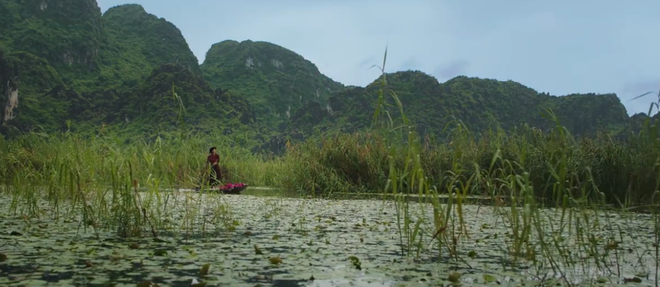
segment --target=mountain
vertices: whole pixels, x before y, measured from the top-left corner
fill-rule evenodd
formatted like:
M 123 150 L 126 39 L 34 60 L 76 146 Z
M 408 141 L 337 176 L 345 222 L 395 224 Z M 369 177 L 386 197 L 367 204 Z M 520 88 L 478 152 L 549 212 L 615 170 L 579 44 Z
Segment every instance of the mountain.
M 48 0 L 36 1 L 0 0 L 0 43 L 11 51 L 29 53 L 43 59 L 59 73 L 65 82 L 72 81 L 76 79 L 84 78 L 86 74 L 97 72 L 99 68 L 99 50 L 105 38 L 103 30 L 100 10 L 95 0 Z
M 255 123 L 255 114 L 250 105 L 244 98 L 235 95 L 229 91 L 211 88 L 201 75 L 192 71 L 187 67 L 169 63 L 155 68 L 147 79 L 138 87 L 123 94 L 118 104 L 118 110 L 122 111 L 112 122 L 123 124 L 115 126 L 120 129 L 131 130 L 135 134 L 153 134 L 161 132 L 173 132 L 177 126 L 184 124 L 187 131 L 211 134 L 211 133 L 228 135 L 241 132 L 243 139 L 247 133 L 251 139 L 255 139 L 261 133 Z
M 247 40 L 242 42 L 227 40 L 211 45 L 201 66 L 178 28 L 167 20 L 148 13 L 139 4 L 116 5 L 103 14 L 94 0 L 0 0 L 0 103 L 4 103 L 0 133 L 6 136 L 18 131 L 39 130 L 49 132 L 67 130 L 96 133 L 100 127 L 131 137 L 186 131 L 203 134 L 233 136 L 236 144 L 255 146 L 271 151 L 280 151 L 288 140 L 304 140 L 326 132 L 352 132 L 368 129 L 371 125 L 381 81 L 380 77 L 365 87 L 345 86 L 323 75 L 314 64 L 297 53 L 272 43 Z M 540 92 L 516 82 L 460 76 L 441 83 L 431 76 L 419 71 L 401 71 L 386 75 L 385 97 L 390 105 L 395 104 L 387 92 L 396 91 L 406 113 L 421 134 L 443 138 L 447 124 L 453 119 L 460 119 L 476 135 L 496 127 L 509 132 L 524 123 L 542 129 L 553 127 L 554 123 L 541 115 L 550 107 L 568 131 L 581 136 L 591 136 L 601 131 L 620 136 L 639 131 L 649 116 L 641 114 L 630 117 L 615 94 L 573 94 L 559 97 Z M 395 119 L 398 115 L 397 107 L 387 107 L 387 112 Z
M 249 40 L 241 42 L 229 40 L 214 44 L 208 51 L 201 67 L 202 72 L 206 80 L 215 88 L 221 87 L 244 96 L 251 102 L 254 107 L 258 120 L 270 123 L 275 130 L 283 130 L 292 112 L 309 102 L 325 103 L 330 94 L 343 89 L 343 85 L 320 73 L 315 65 L 294 52 L 277 45 L 266 42 L 254 42 Z
M 394 91 L 403 106 L 404 112 L 421 134 L 438 137 L 446 136 L 445 127 L 453 120 L 461 120 L 469 130 L 475 133 L 483 133 L 499 128 L 509 132 L 524 123 L 545 130 L 556 125 L 553 121 L 543 116 L 548 108 L 552 109 L 562 125 L 574 134 L 581 136 L 591 136 L 600 131 L 608 131 L 613 134 L 618 134 L 628 129 L 628 116 L 625 108 L 615 94 L 574 94 L 563 96 L 552 96 L 546 93 L 540 93 L 517 82 L 459 76 L 442 83 L 433 77 L 420 71 L 401 71 L 394 73 L 386 74 L 385 98 L 388 105 L 393 105 L 386 109 L 393 118 L 401 117 L 396 104 L 387 92 Z M 312 102 L 308 103 L 295 112 L 288 124 L 286 131 L 287 136 L 295 140 L 303 140 L 316 134 L 330 131 L 353 132 L 369 128 L 376 108 L 378 91 L 381 87 L 381 77 L 366 87 L 352 87 L 332 95 L 325 106 Z
M 6 103 L 3 110 L 2 124 L 11 123 L 20 130 L 40 126 L 46 130 L 54 130 L 62 127 L 65 123 L 57 124 L 57 119 L 70 117 L 69 108 L 70 104 L 77 99 L 68 100 L 63 98 L 59 92 L 64 86 L 62 78 L 46 60 L 28 52 L 21 52 L 9 53 L 0 46 L 0 85 L 2 93 L 2 103 Z
M 166 63 L 173 63 L 183 67 L 195 73 L 200 73 L 198 60 L 189 47 L 180 30 L 173 24 L 164 19 L 148 13 L 138 4 L 127 4 L 113 7 L 107 10 L 102 17 L 104 28 L 108 41 L 101 53 L 102 64 L 107 69 L 106 77 L 122 81 L 143 79 L 150 74 L 152 69 Z
M 199 130 L 230 133 L 234 130 L 248 131 L 257 136 L 254 113 L 246 100 L 225 90 L 211 88 L 202 77 L 198 62 L 178 28 L 171 23 L 148 13 L 139 5 L 130 4 L 113 7 L 102 15 L 96 2 L 87 0 L 39 1 L 0 0 L 0 86 L 3 92 L 0 100 L 5 103 L 0 132 L 6 134 L 13 129 L 23 131 L 38 129 L 52 131 L 70 128 L 70 124 L 90 129 L 103 123 L 113 124 L 127 132 L 142 133 L 147 132 L 170 131 L 178 125 L 178 105 L 173 92 L 177 94 L 187 110 L 185 122 Z

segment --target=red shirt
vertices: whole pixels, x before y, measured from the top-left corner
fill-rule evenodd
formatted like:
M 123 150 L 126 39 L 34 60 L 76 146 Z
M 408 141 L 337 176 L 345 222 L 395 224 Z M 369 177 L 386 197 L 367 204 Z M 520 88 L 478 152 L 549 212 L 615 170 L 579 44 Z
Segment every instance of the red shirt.
M 219 155 L 217 154 L 212 154 L 208 156 L 207 159 L 210 162 L 208 163 L 215 164 L 213 163 L 219 162 Z

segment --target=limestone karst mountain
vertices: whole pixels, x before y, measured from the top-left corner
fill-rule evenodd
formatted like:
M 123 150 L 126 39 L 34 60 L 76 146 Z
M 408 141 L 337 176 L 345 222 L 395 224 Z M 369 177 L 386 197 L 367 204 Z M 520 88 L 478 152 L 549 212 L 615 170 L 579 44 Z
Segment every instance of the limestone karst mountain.
M 51 132 L 69 129 L 91 132 L 102 126 L 126 134 L 143 135 L 176 130 L 184 123 L 186 130 L 208 134 L 239 135 L 242 141 L 271 150 L 281 149 L 286 139 L 302 140 L 327 131 L 356 131 L 370 127 L 380 81 L 376 80 L 366 87 L 347 87 L 326 76 L 312 63 L 299 54 L 273 43 L 248 40 L 240 42 L 220 39 L 210 47 L 201 66 L 180 31 L 174 24 L 147 12 L 140 5 L 128 4 L 114 7 L 102 14 L 95 0 L 44 0 L 36 1 L 0 0 L 0 103 L 3 103 L 0 133 L 7 135 L 14 131 L 37 130 Z M 538 92 L 520 83 L 459 76 L 443 83 L 420 71 L 401 71 L 387 75 L 387 89 L 397 91 L 407 114 L 422 134 L 441 138 L 448 121 L 459 118 L 475 133 L 484 133 L 493 128 L 513 129 L 524 123 L 544 130 L 554 124 L 540 115 L 550 107 L 565 127 L 576 135 L 590 136 L 602 130 L 619 136 L 636 131 L 647 116 L 639 114 L 629 118 L 617 95 L 576 94 L 557 97 Z

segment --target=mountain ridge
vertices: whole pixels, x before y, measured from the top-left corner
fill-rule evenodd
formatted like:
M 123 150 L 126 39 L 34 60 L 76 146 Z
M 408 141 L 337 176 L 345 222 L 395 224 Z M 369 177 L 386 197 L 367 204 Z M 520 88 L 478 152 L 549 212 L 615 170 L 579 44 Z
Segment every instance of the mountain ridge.
M 555 126 L 555 122 L 543 116 L 548 108 L 552 109 L 559 121 L 573 133 L 579 136 L 594 136 L 602 131 L 617 135 L 630 129 L 627 112 L 620 100 L 615 94 L 571 94 L 563 96 L 553 96 L 533 89 L 515 81 L 502 81 L 474 77 L 458 76 L 441 83 L 435 77 L 420 71 L 408 70 L 385 74 L 387 81 L 384 92 L 395 91 L 404 111 L 422 135 L 443 136 L 437 131 L 443 131 L 455 118 L 460 120 L 474 133 L 485 133 L 493 129 L 513 130 L 523 124 L 546 130 Z M 381 84 L 380 77 L 365 87 L 353 87 L 330 97 L 328 106 L 323 107 L 316 103 L 309 103 L 297 111 L 290 122 L 285 133 L 290 140 L 302 141 L 319 132 L 337 131 L 342 132 L 357 132 L 369 128 L 376 108 L 376 95 Z M 400 116 L 396 103 L 386 94 L 388 104 L 395 107 L 386 110 L 394 119 Z
M 0 84 L 2 88 L 0 102 L 6 103 L 3 114 L 13 118 L 4 122 L 0 130 L 5 136 L 10 125 L 25 132 L 42 126 L 47 132 L 67 129 L 71 120 L 81 126 L 113 125 L 127 133 L 145 133 L 148 129 L 170 131 L 179 123 L 175 99 L 187 105 L 185 122 L 194 132 L 230 134 L 241 131 L 253 137 L 251 144 L 274 150 L 280 149 L 284 139 L 307 139 L 320 132 L 351 132 L 369 128 L 372 119 L 380 77 L 363 87 L 343 84 L 323 74 L 316 65 L 301 55 L 274 43 L 250 40 L 223 40 L 211 45 L 201 63 L 191 50 L 185 38 L 175 24 L 148 12 L 139 4 L 116 5 L 101 14 L 96 2 L 90 0 L 42 1 L 46 6 L 15 0 L 0 0 L 0 20 L 0 32 L 0 52 Z M 443 82 L 425 72 L 408 70 L 388 73 L 386 91 L 396 91 L 406 112 L 422 134 L 442 136 L 446 125 L 452 117 L 462 120 L 475 134 L 494 128 L 513 129 L 523 123 L 543 129 L 550 124 L 539 115 L 550 107 L 566 127 L 576 134 L 590 136 L 600 131 L 621 134 L 636 130 L 645 115 L 629 115 L 616 94 L 575 94 L 552 96 L 511 80 L 504 81 L 460 75 Z M 10 87 L 18 84 L 18 105 L 10 107 Z M 28 48 L 26 39 L 45 49 Z M 38 39 L 31 35 L 49 35 Z M 389 109 L 394 116 L 398 113 L 396 109 Z
M 331 92 L 343 89 L 343 84 L 337 82 L 322 74 L 314 64 L 297 53 L 270 42 L 246 40 L 240 42 L 233 40 L 223 40 L 212 45 L 208 50 L 204 62 L 199 66 L 206 80 L 215 88 L 223 87 L 243 95 L 253 103 L 260 120 L 273 121 L 281 131 L 281 125 L 290 118 L 290 114 L 304 104 L 305 101 L 313 100 L 324 102 Z

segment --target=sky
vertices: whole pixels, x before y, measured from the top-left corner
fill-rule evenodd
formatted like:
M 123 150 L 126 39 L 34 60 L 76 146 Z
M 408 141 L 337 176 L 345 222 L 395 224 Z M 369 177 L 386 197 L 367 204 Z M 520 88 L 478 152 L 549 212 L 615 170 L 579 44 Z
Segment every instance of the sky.
M 660 16 L 660 0 L 564 0 L 542 1 L 520 0 L 413 0 L 405 1 L 383 0 L 234 0 L 132 0 L 97 0 L 102 12 L 116 5 L 134 3 L 142 5 L 147 12 L 166 19 L 178 27 L 201 64 L 212 44 L 225 40 L 268 41 L 292 50 L 315 64 L 323 74 L 346 85 L 364 86 L 376 79 L 380 71 L 372 66 L 382 64 L 384 50 L 388 49 L 386 72 L 405 70 L 419 70 L 436 77 L 440 83 L 459 75 L 500 80 L 513 80 L 541 92 L 557 95 L 576 93 L 616 93 L 631 115 L 640 112 L 647 113 L 650 103 L 656 100 L 660 87 Z M 646 92 L 654 94 L 636 100 L 631 99 Z

